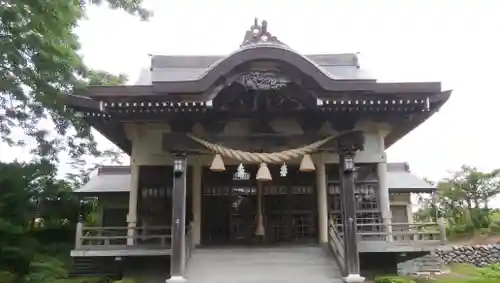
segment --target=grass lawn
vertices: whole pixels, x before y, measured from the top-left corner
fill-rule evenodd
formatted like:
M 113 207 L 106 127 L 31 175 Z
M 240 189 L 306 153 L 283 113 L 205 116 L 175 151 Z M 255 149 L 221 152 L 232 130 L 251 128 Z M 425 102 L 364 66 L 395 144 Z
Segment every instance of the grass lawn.
M 444 274 L 431 279 L 412 279 L 401 277 L 380 277 L 375 280 L 375 283 L 500 283 L 500 264 L 497 264 L 482 268 L 466 264 L 454 264 L 448 266 L 451 272 L 448 274 Z

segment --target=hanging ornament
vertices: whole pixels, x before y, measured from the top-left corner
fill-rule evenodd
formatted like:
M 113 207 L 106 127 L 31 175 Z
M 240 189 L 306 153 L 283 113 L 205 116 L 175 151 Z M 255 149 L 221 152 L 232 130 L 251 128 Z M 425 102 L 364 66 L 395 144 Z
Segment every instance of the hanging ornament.
M 272 179 L 271 173 L 270 172 L 266 163 L 261 163 L 257 173 L 256 179 L 259 181 L 271 181 Z
M 282 177 L 286 177 L 288 172 L 287 166 L 285 162 L 284 162 L 281 167 L 280 170 L 280 176 Z
M 220 154 L 216 154 L 213 160 L 211 165 L 210 170 L 216 172 L 220 172 L 225 171 L 225 166 L 222 158 Z
M 240 164 L 237 168 L 236 174 L 237 178 L 241 180 L 245 179 L 246 175 L 245 169 L 243 165 L 243 164 L 240 163 Z
M 264 236 L 265 234 L 264 219 L 262 213 L 259 212 L 259 213 L 257 217 L 257 222 L 255 234 L 257 236 Z
M 256 226 L 255 235 L 261 237 L 265 236 L 264 218 L 263 211 L 263 187 L 261 182 L 258 182 L 257 191 L 257 220 Z
M 302 172 L 311 172 L 315 171 L 315 167 L 311 157 L 309 154 L 305 154 L 303 157 L 302 161 L 301 161 L 299 170 Z

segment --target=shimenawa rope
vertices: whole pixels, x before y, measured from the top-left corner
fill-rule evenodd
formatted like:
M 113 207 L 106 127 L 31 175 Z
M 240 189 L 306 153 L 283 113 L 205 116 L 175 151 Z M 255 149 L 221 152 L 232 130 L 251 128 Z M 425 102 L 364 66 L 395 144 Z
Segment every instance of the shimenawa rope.
M 239 161 L 253 163 L 265 163 L 269 164 L 276 163 L 282 163 L 289 160 L 299 158 L 307 154 L 310 154 L 329 141 L 340 136 L 354 131 L 346 131 L 325 138 L 305 146 L 299 148 L 286 150 L 272 153 L 264 153 L 248 152 L 237 150 L 214 144 L 202 139 L 189 134 L 188 135 L 190 138 L 216 153 L 229 158 L 235 159 Z

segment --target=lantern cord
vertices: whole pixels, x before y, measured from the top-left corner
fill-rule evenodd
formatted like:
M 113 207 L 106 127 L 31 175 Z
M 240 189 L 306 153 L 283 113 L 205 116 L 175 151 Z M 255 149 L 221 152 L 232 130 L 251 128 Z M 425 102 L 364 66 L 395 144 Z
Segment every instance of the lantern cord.
M 286 150 L 272 153 L 266 153 L 248 152 L 229 148 L 215 144 L 189 134 L 187 136 L 214 152 L 223 156 L 243 162 L 254 163 L 264 163 L 271 164 L 282 163 L 290 160 L 299 158 L 318 150 L 323 145 L 333 139 L 349 133 L 356 132 L 356 130 L 352 130 L 346 131 L 325 138 L 299 148 Z

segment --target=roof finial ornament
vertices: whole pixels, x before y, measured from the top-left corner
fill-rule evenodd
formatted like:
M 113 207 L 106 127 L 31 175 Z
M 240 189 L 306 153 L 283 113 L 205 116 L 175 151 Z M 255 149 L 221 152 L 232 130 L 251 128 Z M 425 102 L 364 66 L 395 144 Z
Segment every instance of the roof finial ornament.
M 267 21 L 263 20 L 261 24 L 258 23 L 258 18 L 254 18 L 254 24 L 250 28 L 250 29 L 246 31 L 244 39 L 241 45 L 242 46 L 250 44 L 266 43 L 270 43 L 283 44 L 274 36 L 268 31 L 268 25 Z

